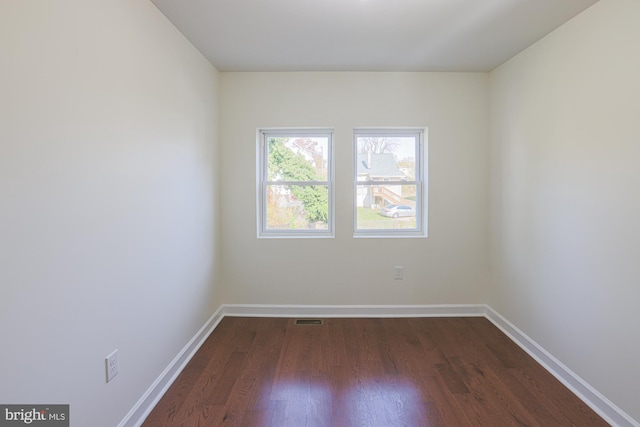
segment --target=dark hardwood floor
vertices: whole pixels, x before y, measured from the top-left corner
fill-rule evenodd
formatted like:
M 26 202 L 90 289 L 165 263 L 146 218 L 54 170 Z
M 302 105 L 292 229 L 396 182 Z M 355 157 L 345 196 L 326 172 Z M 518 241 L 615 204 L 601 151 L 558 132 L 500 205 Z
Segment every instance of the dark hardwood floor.
M 281 427 L 328 426 L 332 427 L 365 426 L 445 426 L 449 427 L 472 426 L 608 426 L 602 419 L 486 319 L 478 318 L 325 319 L 325 325 L 294 326 L 293 319 L 273 318 L 227 318 L 223 319 L 145 421 L 144 427 L 211 426 Z

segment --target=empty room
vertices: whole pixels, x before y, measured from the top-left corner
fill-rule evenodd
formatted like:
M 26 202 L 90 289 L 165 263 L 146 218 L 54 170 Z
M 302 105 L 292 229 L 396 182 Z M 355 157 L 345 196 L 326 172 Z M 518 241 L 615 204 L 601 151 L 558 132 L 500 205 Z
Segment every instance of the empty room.
M 235 0 L 0 0 L 0 425 L 52 425 L 80 427 L 181 426 L 556 426 L 585 425 L 640 426 L 640 166 L 640 0 Z

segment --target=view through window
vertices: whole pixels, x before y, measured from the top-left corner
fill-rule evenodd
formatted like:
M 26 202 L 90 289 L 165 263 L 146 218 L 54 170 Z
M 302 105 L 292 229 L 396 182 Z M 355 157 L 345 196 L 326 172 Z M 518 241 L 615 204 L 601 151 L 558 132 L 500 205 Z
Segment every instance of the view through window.
M 292 237 L 333 236 L 332 189 L 332 132 L 328 130 L 308 130 L 282 129 L 261 131 L 260 146 L 260 199 L 259 228 L 261 237 Z
M 399 237 L 404 236 L 426 236 L 425 224 L 426 220 L 424 179 L 423 148 L 424 129 L 361 129 L 354 132 L 355 157 L 355 236 Z

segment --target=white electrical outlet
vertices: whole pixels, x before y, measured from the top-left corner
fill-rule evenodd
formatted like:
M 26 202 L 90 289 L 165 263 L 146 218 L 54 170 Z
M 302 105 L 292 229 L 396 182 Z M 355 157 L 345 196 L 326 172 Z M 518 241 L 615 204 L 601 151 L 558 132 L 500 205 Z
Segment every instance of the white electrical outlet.
M 395 272 L 394 279 L 397 280 L 403 280 L 404 267 L 402 266 L 395 266 Z
M 111 381 L 118 373 L 119 371 L 118 350 L 116 349 L 110 354 L 105 358 L 106 368 L 106 379 L 107 383 Z

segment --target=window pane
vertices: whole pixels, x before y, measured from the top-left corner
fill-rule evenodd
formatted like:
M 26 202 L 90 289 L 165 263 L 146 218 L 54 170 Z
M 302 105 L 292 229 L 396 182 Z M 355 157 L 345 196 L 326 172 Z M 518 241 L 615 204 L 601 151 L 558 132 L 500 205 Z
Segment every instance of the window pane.
M 416 175 L 416 149 L 417 142 L 415 136 L 398 136 L 394 137 L 380 136 L 357 136 L 357 165 L 358 181 L 364 181 L 369 180 L 378 181 L 401 180 L 415 181 Z
M 417 226 L 416 218 L 418 201 L 416 185 L 357 185 L 357 230 L 373 229 L 390 230 L 396 229 L 400 230 L 416 230 Z
M 300 185 L 267 185 L 266 191 L 267 209 L 266 228 L 270 230 L 290 230 L 311 229 L 328 230 L 329 199 L 328 194 L 328 186 Z
M 269 137 L 267 147 L 268 153 L 267 180 L 272 181 L 327 181 L 328 177 L 329 137 L 300 137 Z

